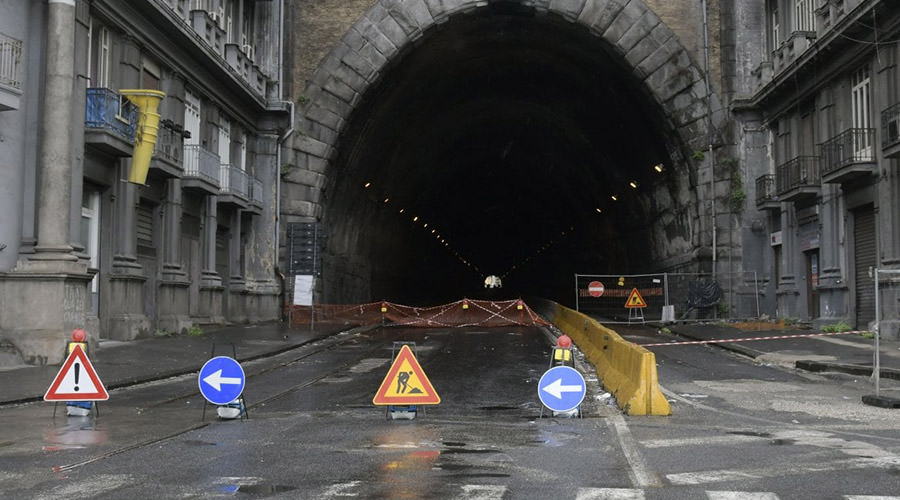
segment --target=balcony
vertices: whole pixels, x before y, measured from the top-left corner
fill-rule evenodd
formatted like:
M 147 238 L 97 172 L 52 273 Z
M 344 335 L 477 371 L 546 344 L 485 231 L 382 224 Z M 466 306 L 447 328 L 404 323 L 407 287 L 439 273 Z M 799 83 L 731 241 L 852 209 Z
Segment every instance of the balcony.
M 870 176 L 876 172 L 876 164 L 874 148 L 875 129 L 865 128 L 852 128 L 819 145 L 822 161 L 822 182 L 831 183 L 845 183 L 864 176 Z
M 218 201 L 221 204 L 230 204 L 242 209 L 247 208 L 248 204 L 250 186 L 248 174 L 243 170 L 230 164 L 221 164 L 219 168 L 220 190 Z
M 22 41 L 16 39 L 0 33 L 0 111 L 11 110 L 19 109 L 19 101 L 22 94 Z
M 215 154 L 202 148 L 200 145 L 184 145 L 184 175 L 182 179 L 182 185 L 184 189 L 199 191 L 203 193 L 215 195 L 219 194 L 219 157 Z
M 759 210 L 780 210 L 781 205 L 776 192 L 776 176 L 773 174 L 766 174 L 756 179 L 756 205 Z
M 881 112 L 881 143 L 883 153 L 885 157 L 894 158 L 900 157 L 900 101 Z
M 249 204 L 246 210 L 257 215 L 261 215 L 263 206 L 263 185 L 260 180 L 250 177 L 250 195 Z
M 85 142 L 88 146 L 114 156 L 125 157 L 133 155 L 133 143 L 138 117 L 138 109 L 128 100 L 120 96 L 116 91 L 105 88 L 87 88 L 86 93 L 85 124 Z
M 184 151 L 183 138 L 180 129 L 172 120 L 166 119 L 161 120 L 153 153 L 151 167 L 158 170 L 168 177 L 183 177 L 183 162 L 182 158 Z
M 819 166 L 819 157 L 813 156 L 799 156 L 777 167 L 776 178 L 776 191 L 779 200 L 798 203 L 810 202 L 819 196 L 821 191 L 821 180 Z

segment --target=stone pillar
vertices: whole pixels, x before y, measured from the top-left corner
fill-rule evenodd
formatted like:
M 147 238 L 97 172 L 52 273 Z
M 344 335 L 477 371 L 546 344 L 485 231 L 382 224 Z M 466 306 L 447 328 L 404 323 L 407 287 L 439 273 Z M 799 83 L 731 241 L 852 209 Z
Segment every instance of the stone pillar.
M 75 0 L 48 0 L 47 38 L 44 87 L 44 107 L 41 122 L 41 133 L 39 159 L 39 195 L 37 201 L 38 226 L 35 253 L 30 260 L 65 262 L 78 262 L 69 244 L 72 172 L 72 149 L 71 134 L 75 49 Z M 58 265 L 50 267 L 61 269 Z
M 262 182 L 262 214 L 249 219 L 250 223 L 247 231 L 250 242 L 246 250 L 245 271 L 249 291 L 256 297 L 254 306 L 247 311 L 251 321 L 277 320 L 281 315 L 281 299 L 280 295 L 281 285 L 277 277 L 276 268 L 278 260 L 278 249 L 276 245 L 276 236 L 279 210 L 277 192 L 280 173 L 278 147 L 278 136 L 274 134 L 261 134 L 257 137 L 254 165 L 254 176 Z
M 28 247 L 13 271 L 3 276 L 0 285 L 3 312 L 0 316 L 0 329 L 5 339 L 14 344 L 26 362 L 34 364 L 54 364 L 62 360 L 65 343 L 74 328 L 87 328 L 88 342 L 95 343 L 99 332 L 91 328 L 88 317 L 90 307 L 88 286 L 91 278 L 84 261 L 80 261 L 71 246 L 73 198 L 73 156 L 72 125 L 75 119 L 73 109 L 75 82 L 75 0 L 47 0 L 46 49 L 44 62 L 43 101 L 40 118 L 41 131 L 38 146 L 35 204 L 36 239 L 33 254 Z
M 216 245 L 217 223 L 217 209 L 218 201 L 216 195 L 205 196 L 202 235 L 202 264 L 199 295 L 199 313 L 201 322 L 208 323 L 224 323 L 223 308 L 223 289 L 222 280 L 216 271 Z
M 799 313 L 799 291 L 796 276 L 797 269 L 796 262 L 797 242 L 796 227 L 792 222 L 795 218 L 796 211 L 793 203 L 785 203 L 785 208 L 781 213 L 782 241 L 781 264 L 782 273 L 777 288 L 778 316 L 782 318 L 797 318 Z
M 238 209 L 234 209 L 230 216 L 230 221 L 229 256 L 228 269 L 229 273 L 227 307 L 225 312 L 228 321 L 236 323 L 247 323 L 247 291 L 246 284 L 241 266 L 242 242 L 241 234 L 242 230 L 242 212 Z
M 847 305 L 848 289 L 846 283 L 846 279 L 843 275 L 841 263 L 843 259 L 841 248 L 842 243 L 843 211 L 840 194 L 840 188 L 832 184 L 825 184 L 822 188 L 823 192 L 820 217 L 821 228 L 820 253 L 820 273 L 819 277 L 820 317 L 821 323 L 835 323 L 841 320 L 849 322 L 849 311 Z
M 143 311 L 145 278 L 141 264 L 137 263 L 136 248 L 136 223 L 137 185 L 123 181 L 128 177 L 131 159 L 120 159 L 118 169 L 117 178 L 122 180 L 113 187 L 116 194 L 114 198 L 113 253 L 111 271 L 108 277 L 108 289 L 100 292 L 106 292 L 108 311 L 107 336 L 112 339 L 121 340 L 131 340 L 141 335 L 149 335 L 151 327 L 150 322 Z
M 181 246 L 182 230 L 182 179 L 173 178 L 166 181 L 166 197 L 163 209 L 163 262 L 157 303 L 158 307 L 158 328 L 170 332 L 180 332 L 192 326 L 189 310 L 189 288 L 190 284 L 187 274 L 182 265 Z

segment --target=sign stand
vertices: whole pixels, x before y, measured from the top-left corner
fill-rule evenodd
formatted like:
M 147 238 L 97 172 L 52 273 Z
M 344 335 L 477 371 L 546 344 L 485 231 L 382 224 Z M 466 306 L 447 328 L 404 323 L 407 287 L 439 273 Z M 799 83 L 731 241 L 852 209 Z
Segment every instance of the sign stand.
M 626 301 L 625 306 L 629 311 L 628 325 L 639 320 L 641 323 L 645 323 L 643 312 L 643 309 L 647 307 L 647 305 L 637 288 L 633 288 L 629 296 Z
M 440 398 L 423 370 L 410 346 L 416 347 L 414 342 L 394 341 L 392 351 L 393 361 L 389 370 L 373 398 L 373 405 L 388 405 L 386 417 L 393 419 L 414 419 L 418 409 L 421 405 L 440 404 Z
M 243 389 L 235 400 L 239 406 L 239 412 L 240 420 L 243 422 L 245 418 L 249 420 L 249 415 Z M 222 405 L 217 405 L 211 402 L 207 399 L 205 394 L 201 394 L 204 396 L 204 402 L 201 421 L 205 421 L 205 415 L 207 406 L 224 406 Z M 209 360 L 216 358 L 216 344 L 213 342 Z M 232 358 L 236 360 L 236 349 L 234 344 L 232 342 Z
M 110 398 L 105 387 L 99 378 L 85 351 L 87 344 L 81 341 L 67 343 L 67 349 L 68 353 L 60 367 L 59 371 L 44 396 L 44 401 L 55 401 L 53 416 L 55 419 L 58 402 L 83 401 L 91 402 L 91 413 L 95 418 L 99 416 L 99 409 L 96 402 Z

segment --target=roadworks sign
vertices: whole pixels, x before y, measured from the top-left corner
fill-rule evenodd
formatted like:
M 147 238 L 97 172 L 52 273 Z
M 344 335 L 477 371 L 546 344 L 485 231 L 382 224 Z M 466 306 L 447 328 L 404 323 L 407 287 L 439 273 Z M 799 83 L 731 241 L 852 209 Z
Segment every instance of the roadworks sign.
M 625 308 L 646 308 L 647 304 L 642 297 L 637 288 L 633 288 L 631 292 L 626 301 Z
M 421 367 L 412 351 L 408 345 L 403 345 L 373 399 L 373 404 L 378 405 L 435 405 L 440 403 L 440 398 Z
M 45 401 L 93 401 L 108 400 L 109 395 L 84 351 L 80 343 L 75 343 L 74 347 L 66 359 L 57 375 L 44 396 Z

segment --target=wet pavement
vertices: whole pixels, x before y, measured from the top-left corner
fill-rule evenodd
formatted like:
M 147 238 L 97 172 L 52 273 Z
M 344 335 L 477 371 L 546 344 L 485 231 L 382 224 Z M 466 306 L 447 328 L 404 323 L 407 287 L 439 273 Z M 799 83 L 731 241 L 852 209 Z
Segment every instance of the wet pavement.
M 199 336 L 181 335 L 143 339 L 127 342 L 101 341 L 98 349 L 88 354 L 96 372 L 107 390 L 197 372 L 212 355 L 232 356 L 242 362 L 276 354 L 316 341 L 336 332 L 340 328 L 290 328 L 282 323 L 272 323 L 209 328 Z M 686 323 L 659 326 L 660 333 L 652 342 L 647 338 L 633 340 L 639 344 L 667 342 L 673 345 L 649 346 L 650 350 L 686 348 L 678 342 L 729 340 L 734 342 L 708 344 L 750 357 L 761 363 L 794 367 L 808 371 L 849 373 L 856 375 L 871 375 L 873 368 L 874 340 L 855 334 L 795 337 L 819 333 L 812 330 L 734 327 L 724 323 Z M 58 365 L 38 366 L 0 366 L 0 404 L 14 404 L 41 400 L 59 370 Z M 881 339 L 879 352 L 882 378 L 900 380 L 900 341 Z M 69 337 L 61 334 L 60 349 L 64 349 Z M 611 325 L 625 334 L 627 326 Z M 761 337 L 789 337 L 767 340 L 753 340 Z

